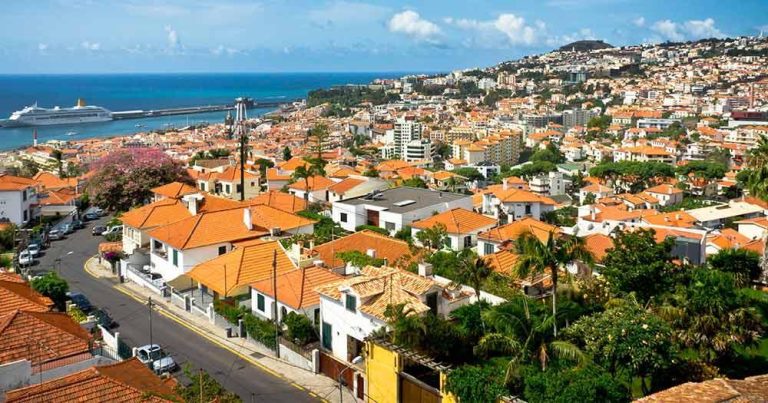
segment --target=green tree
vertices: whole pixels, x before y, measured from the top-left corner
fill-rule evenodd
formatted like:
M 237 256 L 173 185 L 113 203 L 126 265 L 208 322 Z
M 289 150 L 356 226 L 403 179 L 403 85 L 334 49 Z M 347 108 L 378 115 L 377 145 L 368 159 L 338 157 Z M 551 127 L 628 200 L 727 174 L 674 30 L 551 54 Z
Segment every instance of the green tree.
M 594 193 L 590 192 L 588 192 L 584 199 L 584 203 L 583 201 L 582 205 L 589 205 L 594 204 L 596 200 L 596 196 Z
M 464 365 L 450 372 L 447 379 L 446 390 L 454 394 L 462 402 L 478 403 L 491 402 L 496 402 L 498 398 L 508 394 L 508 390 L 505 384 L 504 375 L 504 365 L 502 360 L 497 360 L 477 365 Z
M 63 154 L 61 150 L 57 149 L 53 149 L 50 155 L 55 160 L 57 165 L 58 175 L 60 178 L 64 178 L 63 165 Z
M 427 330 L 424 322 L 415 311 L 403 304 L 388 305 L 384 312 L 387 319 L 387 325 L 390 330 L 391 342 L 398 345 L 410 348 L 415 348 L 419 346 L 422 341 Z
M 670 254 L 675 240 L 669 238 L 658 244 L 655 239 L 655 231 L 651 229 L 640 229 L 635 231 L 625 231 L 618 234 L 614 241 L 614 247 L 608 251 L 603 260 L 604 269 L 600 272 L 608 281 L 613 291 L 625 295 L 634 293 L 639 301 L 644 303 L 672 288 L 674 280 L 675 268 Z
M 317 123 L 308 131 L 308 136 L 314 139 L 316 152 L 316 159 L 322 160 L 323 147 L 326 141 L 329 136 L 328 126 L 324 123 Z
M 55 272 L 49 272 L 42 276 L 34 279 L 33 279 L 30 284 L 32 288 L 39 293 L 51 299 L 58 310 L 63 312 L 65 308 L 67 296 L 66 295 L 69 290 L 68 283 Z
M 379 172 L 373 167 L 371 167 L 367 169 L 367 170 L 363 172 L 363 176 L 369 177 L 373 177 L 374 178 L 379 176 Z
M 421 188 L 427 188 L 427 186 L 426 182 L 422 179 L 418 177 L 413 177 L 408 179 L 407 179 L 402 182 L 402 186 L 408 187 Z
M 462 168 L 457 168 L 451 172 L 462 177 L 469 181 L 481 180 L 484 179 L 483 175 L 475 168 L 466 167 Z
M 354 250 L 350 250 L 346 251 L 336 252 L 336 257 L 340 258 L 345 264 L 350 264 L 358 268 L 362 268 L 368 266 L 382 267 L 385 263 L 385 260 L 383 259 L 372 257 L 360 251 Z
M 10 223 L 3 227 L 0 231 L 0 251 L 9 251 L 13 249 L 15 242 L 15 235 L 17 228 L 16 224 Z
M 755 252 L 744 249 L 724 249 L 715 254 L 707 257 L 707 264 L 713 269 L 733 274 L 737 284 L 742 287 L 747 286 L 753 281 L 757 280 L 761 274 L 760 261 L 760 255 Z
M 675 335 L 682 345 L 695 350 L 701 359 L 710 364 L 730 353 L 734 353 L 736 349 L 755 345 L 762 333 L 761 316 L 747 296 L 740 292 L 732 274 L 706 268 L 698 268 L 693 270 L 690 281 L 687 286 L 679 288 L 658 310 L 660 315 L 669 321 L 675 329 Z
M 312 172 L 305 166 L 298 166 L 294 171 L 291 178 L 295 181 L 304 180 L 305 186 L 304 199 L 308 202 L 309 198 L 310 188 L 309 183 L 309 179 L 314 176 Z
M 285 335 L 288 339 L 301 346 L 303 346 L 316 339 L 316 333 L 312 323 L 307 316 L 294 312 L 290 312 L 282 319 L 286 329 Z
M 261 177 L 261 178 L 265 179 L 267 174 L 267 170 L 275 166 L 274 162 L 270 160 L 262 158 L 260 158 L 254 163 L 259 166 L 259 170 Z
M 555 233 L 551 232 L 548 236 L 546 243 L 541 242 L 532 232 L 524 232 L 516 242 L 516 247 L 519 257 L 514 266 L 514 270 L 521 278 L 534 274 L 549 274 L 552 281 L 552 315 L 554 319 L 552 323 L 554 337 L 557 337 L 557 291 L 559 271 L 563 266 L 574 261 L 579 261 L 590 264 L 594 261 L 591 253 L 586 247 L 582 239 L 577 237 L 568 237 L 560 240 Z
M 284 161 L 287 161 L 291 159 L 292 158 L 292 154 L 291 149 L 287 146 L 286 145 L 282 151 L 282 156 Z
M 416 233 L 416 238 L 421 244 L 430 249 L 434 250 L 439 249 L 444 245 L 447 234 L 445 225 L 438 223 L 432 227 L 423 229 Z
M 718 162 L 704 161 L 690 161 L 685 165 L 679 166 L 677 169 L 677 175 L 687 176 L 692 172 L 695 176 L 710 180 L 715 180 L 723 178 L 727 170 L 726 166 Z
M 583 402 L 626 402 L 631 400 L 630 391 L 620 381 L 600 367 L 594 364 L 589 364 L 585 366 L 573 367 L 556 363 L 551 370 L 543 371 L 535 366 L 528 366 L 524 371 L 524 393 L 525 401 L 532 403 L 547 403 L 551 402 L 560 403 Z
M 188 385 L 180 382 L 176 386 L 175 391 L 181 398 L 185 402 L 197 402 L 201 403 L 214 401 L 222 403 L 238 403 L 242 400 L 235 394 L 226 390 L 220 383 L 206 372 L 201 369 L 197 372 L 193 372 L 192 367 L 187 363 L 183 368 L 184 377 L 189 380 Z M 201 399 L 201 390 L 202 392 L 202 402 Z
M 460 263 L 457 267 L 455 281 L 461 284 L 467 284 L 473 288 L 477 297 L 480 298 L 480 289 L 483 284 L 493 272 L 493 270 L 484 258 L 478 257 L 477 253 L 470 249 L 464 249 L 459 255 Z
M 591 118 L 587 123 L 587 127 L 590 128 L 596 127 L 603 131 L 605 131 L 610 125 L 612 120 L 611 116 L 605 115 L 600 116 Z
M 747 165 L 749 172 L 746 182 L 746 186 L 750 194 L 763 200 L 768 200 L 768 137 L 761 135 L 756 147 L 751 149 L 747 157 Z M 765 239 L 763 258 L 761 262 L 761 270 L 762 276 L 768 276 L 768 236 Z
M 620 375 L 629 376 L 628 384 L 634 376 L 640 378 L 643 394 L 647 394 L 650 389 L 646 381 L 655 374 L 668 366 L 677 352 L 672 341 L 672 330 L 664 320 L 644 309 L 633 300 L 619 301 L 602 312 L 581 318 L 564 330 L 564 336 L 583 348 L 596 362 L 615 376 Z

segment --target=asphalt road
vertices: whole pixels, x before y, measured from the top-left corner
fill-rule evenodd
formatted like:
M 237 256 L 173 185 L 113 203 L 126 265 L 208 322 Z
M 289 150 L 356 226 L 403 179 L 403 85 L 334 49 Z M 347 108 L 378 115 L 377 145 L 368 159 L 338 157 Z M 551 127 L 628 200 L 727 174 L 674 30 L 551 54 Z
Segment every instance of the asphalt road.
M 201 367 L 215 378 L 228 390 L 235 392 L 246 402 L 312 402 L 317 401 L 307 393 L 245 361 L 229 351 L 214 344 L 183 326 L 153 311 L 152 316 L 152 343 L 159 344 L 181 365 L 189 362 L 194 373 Z M 50 246 L 39 259 L 39 263 L 31 268 L 33 272 L 56 270 L 69 282 L 70 290 L 84 293 L 94 306 L 105 309 L 117 323 L 121 338 L 131 347 L 150 344 L 149 310 L 146 306 L 114 289 L 107 280 L 94 278 L 83 270 L 85 261 L 96 253 L 97 245 L 104 240 L 102 236 L 91 236 L 91 227 L 108 221 L 104 218 L 98 221 L 88 222 L 85 229 L 78 230 L 63 240 L 52 241 Z

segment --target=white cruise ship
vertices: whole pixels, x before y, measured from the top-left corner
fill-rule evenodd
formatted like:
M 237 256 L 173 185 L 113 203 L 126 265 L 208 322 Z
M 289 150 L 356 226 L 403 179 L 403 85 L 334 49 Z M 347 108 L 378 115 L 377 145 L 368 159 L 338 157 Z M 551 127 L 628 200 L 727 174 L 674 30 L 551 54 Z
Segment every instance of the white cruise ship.
M 37 126 L 67 124 L 73 124 L 110 121 L 113 119 L 112 112 L 104 108 L 96 106 L 86 106 L 82 99 L 78 99 L 77 105 L 70 108 L 65 108 L 55 107 L 50 109 L 38 107 L 37 104 L 12 113 L 8 119 L 0 121 L 0 126 L 6 127 Z

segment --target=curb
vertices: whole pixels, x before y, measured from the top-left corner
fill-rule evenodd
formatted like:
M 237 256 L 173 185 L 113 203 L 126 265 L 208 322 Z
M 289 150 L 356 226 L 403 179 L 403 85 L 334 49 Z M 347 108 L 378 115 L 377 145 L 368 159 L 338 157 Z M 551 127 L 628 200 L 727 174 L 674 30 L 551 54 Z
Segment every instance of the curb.
M 228 351 L 245 361 L 265 372 L 281 380 L 286 381 L 290 385 L 300 390 L 305 392 L 312 397 L 319 399 L 324 402 L 328 402 L 328 400 L 320 398 L 318 394 L 297 383 L 293 380 L 273 370 L 249 356 L 238 351 L 218 340 L 218 336 L 212 334 L 206 330 L 188 322 L 184 319 L 169 310 L 162 304 L 154 304 L 158 313 L 199 335 L 215 345 Z M 111 287 L 142 304 L 146 303 L 143 297 L 137 294 L 123 286 L 116 284 Z M 89 263 L 96 257 L 91 257 L 84 263 L 84 271 L 94 278 L 102 278 L 97 274 L 88 269 Z

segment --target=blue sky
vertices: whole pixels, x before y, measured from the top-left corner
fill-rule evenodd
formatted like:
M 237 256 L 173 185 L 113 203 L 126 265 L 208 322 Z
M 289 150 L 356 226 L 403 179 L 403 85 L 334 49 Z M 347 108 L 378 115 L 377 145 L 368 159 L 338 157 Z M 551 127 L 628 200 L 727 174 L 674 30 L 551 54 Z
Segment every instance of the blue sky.
M 178 72 L 375 71 L 439 71 L 489 65 L 530 54 L 544 52 L 576 39 L 602 39 L 614 45 L 758 34 L 764 28 L 768 34 L 768 0 L 642 0 L 534 0 L 408 1 L 199 0 L 5 0 L 0 18 L 0 73 Z

